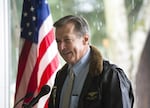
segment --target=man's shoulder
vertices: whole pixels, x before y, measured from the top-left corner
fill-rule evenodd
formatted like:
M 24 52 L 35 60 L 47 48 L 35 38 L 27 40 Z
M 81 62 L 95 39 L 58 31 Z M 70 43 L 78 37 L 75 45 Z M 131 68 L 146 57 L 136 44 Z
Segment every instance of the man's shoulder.
M 58 71 L 56 75 L 56 78 L 60 77 L 65 74 L 67 73 L 68 65 L 69 64 L 65 64 L 65 65 L 61 67 Z
M 108 61 L 104 60 L 103 63 L 103 73 L 102 71 L 103 80 L 107 80 L 113 78 L 111 79 L 117 80 L 121 82 L 123 82 L 127 84 L 128 85 L 129 83 L 129 86 L 131 82 L 129 80 L 123 69 L 118 66 L 115 64 L 111 63 Z M 114 79 L 115 78 L 117 79 Z
M 115 64 L 114 64 L 107 60 L 103 60 L 103 71 L 110 72 L 110 71 L 117 72 L 123 72 L 124 73 L 123 69 L 118 66 Z

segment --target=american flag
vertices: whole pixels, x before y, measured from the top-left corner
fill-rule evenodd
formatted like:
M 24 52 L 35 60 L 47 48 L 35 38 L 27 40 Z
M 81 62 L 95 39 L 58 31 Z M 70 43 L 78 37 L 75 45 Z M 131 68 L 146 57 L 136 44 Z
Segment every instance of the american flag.
M 17 76 L 16 84 L 15 99 L 15 103 L 24 96 L 28 93 L 34 93 L 33 97 L 37 96 L 37 95 L 41 89 L 42 86 L 46 84 L 51 86 L 50 87 L 52 88 L 54 81 L 55 76 L 60 64 L 58 58 L 58 52 L 56 42 L 54 38 L 54 34 L 52 17 L 50 11 L 47 0 L 24 0 L 23 7 L 21 23 L 21 33 L 19 51 L 18 71 Z M 47 108 L 47 103 L 49 95 L 45 95 L 47 96 L 42 97 L 36 106 L 36 107 L 41 108 Z M 21 102 L 15 107 L 18 108 L 22 108 L 22 106 L 23 102 Z M 26 103 L 30 101 L 32 99 L 30 99 L 23 101 Z

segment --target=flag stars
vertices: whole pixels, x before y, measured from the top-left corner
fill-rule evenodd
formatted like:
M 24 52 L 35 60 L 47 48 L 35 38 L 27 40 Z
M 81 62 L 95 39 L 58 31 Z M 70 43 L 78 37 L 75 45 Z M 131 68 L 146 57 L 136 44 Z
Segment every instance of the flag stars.
M 25 18 L 28 14 L 26 12 L 25 11 L 23 15 L 24 15 Z
M 33 15 L 32 20 L 35 21 L 36 19 L 35 15 L 34 17 Z
M 26 23 L 26 26 L 29 27 L 30 25 L 30 23 Z
M 30 11 L 34 12 L 32 11 L 34 11 L 34 7 L 32 6 L 31 5 Z
M 28 35 L 31 36 L 32 34 L 32 32 L 28 32 Z
M 48 2 L 49 1 L 45 0 L 45 4 L 48 4 Z

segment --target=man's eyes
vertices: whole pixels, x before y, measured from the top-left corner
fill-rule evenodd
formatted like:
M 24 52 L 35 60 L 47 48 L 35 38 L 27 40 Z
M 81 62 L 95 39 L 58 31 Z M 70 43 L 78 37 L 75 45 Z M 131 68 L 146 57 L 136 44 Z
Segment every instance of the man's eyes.
M 62 41 L 56 39 L 56 42 L 59 43 Z
M 70 40 L 72 39 L 65 39 L 64 42 L 68 42 L 67 43 L 72 41 Z
M 71 39 L 58 40 L 56 39 L 57 44 L 58 43 L 62 43 L 63 42 L 68 43 L 72 41 Z

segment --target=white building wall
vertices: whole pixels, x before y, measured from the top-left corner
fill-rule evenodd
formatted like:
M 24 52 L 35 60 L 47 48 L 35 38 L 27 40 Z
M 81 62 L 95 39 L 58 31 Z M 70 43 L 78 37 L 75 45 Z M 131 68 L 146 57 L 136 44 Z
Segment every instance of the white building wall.
M 10 59 L 11 61 L 10 56 L 11 49 L 10 45 L 11 45 L 10 37 L 11 39 L 10 32 L 9 15 L 10 15 L 9 12 L 9 3 L 8 1 L 10 0 L 0 0 L 0 108 L 9 108 L 10 102 L 9 103 L 10 98 L 9 93 L 10 88 L 9 83 L 9 73 L 11 69 L 10 68 L 10 62 L 11 64 Z

